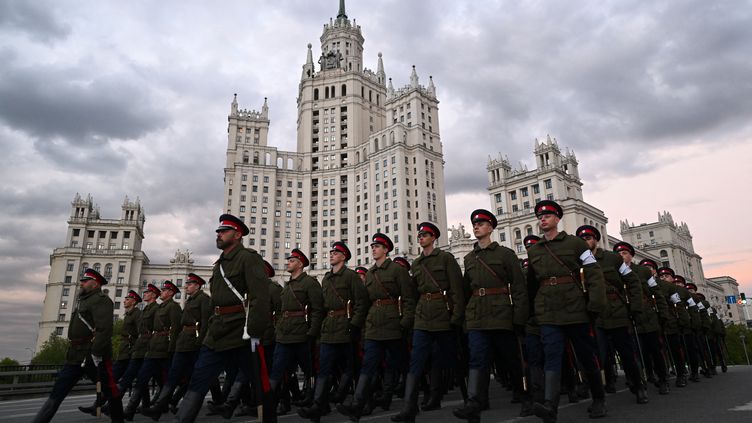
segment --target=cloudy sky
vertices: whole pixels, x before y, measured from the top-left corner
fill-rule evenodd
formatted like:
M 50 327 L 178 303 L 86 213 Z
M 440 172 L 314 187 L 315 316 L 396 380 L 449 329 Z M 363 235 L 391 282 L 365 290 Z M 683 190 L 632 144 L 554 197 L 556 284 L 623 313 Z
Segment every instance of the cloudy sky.
M 408 83 L 411 65 L 415 65 L 424 84 L 432 74 L 438 91 L 450 224 L 465 221 L 470 209 L 489 206 L 483 162 L 499 152 L 533 167 L 533 140 L 550 134 L 577 152 L 586 200 L 607 212 L 610 233 L 618 235 L 620 219 L 638 223 L 656 221 L 658 211 L 667 210 L 690 227 L 707 276 L 732 275 L 752 292 L 752 247 L 745 238 L 744 211 L 752 209 L 748 184 L 752 176 L 752 6 L 749 1 L 523 1 L 349 0 L 346 12 L 364 29 L 366 66 L 376 68 L 377 52 L 383 52 L 387 75 L 399 86 Z M 64 243 L 70 203 L 76 192 L 92 194 L 105 218 L 118 218 L 124 196 L 139 197 L 147 214 L 145 249 L 152 262 L 166 262 L 176 249 L 192 248 L 200 263 L 208 264 L 215 255 L 212 230 L 221 202 L 227 115 L 233 92 L 243 108 L 260 108 L 264 97 L 270 98 L 270 144 L 289 151 L 295 148 L 297 86 L 309 42 L 318 56 L 322 25 L 337 14 L 337 0 L 102 2 L 4 0 L 0 5 L 0 281 L 5 292 L 0 297 L 0 355 L 28 360 L 35 339 L 52 249 Z

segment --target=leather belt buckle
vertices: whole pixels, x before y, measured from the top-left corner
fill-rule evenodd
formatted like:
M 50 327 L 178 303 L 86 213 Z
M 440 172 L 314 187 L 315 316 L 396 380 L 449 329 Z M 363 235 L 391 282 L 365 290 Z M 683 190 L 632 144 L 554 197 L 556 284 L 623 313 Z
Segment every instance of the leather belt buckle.
M 376 306 L 381 306 L 381 299 L 376 299 L 375 302 Z
M 220 308 L 219 306 L 215 306 L 214 309 L 214 315 L 220 315 Z
M 486 291 L 484 287 L 478 289 L 478 297 L 479 295 L 481 297 L 486 296 Z
M 290 317 L 289 316 L 289 312 L 287 311 L 285 311 L 282 313 L 284 318 Z
M 329 317 L 334 317 L 334 310 L 329 310 L 327 314 L 328 314 Z
M 426 293 L 425 296 L 426 300 L 428 301 L 432 300 L 432 293 L 428 292 L 430 293 Z
M 558 284 L 557 277 L 553 277 L 553 276 L 549 278 L 549 285 L 550 285 L 554 286 Z

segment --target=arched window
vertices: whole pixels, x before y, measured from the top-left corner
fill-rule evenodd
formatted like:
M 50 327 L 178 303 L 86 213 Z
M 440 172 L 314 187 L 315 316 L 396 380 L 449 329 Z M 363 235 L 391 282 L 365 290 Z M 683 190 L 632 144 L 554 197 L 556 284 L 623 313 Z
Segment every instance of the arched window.
M 395 142 L 395 135 L 393 131 L 391 132 L 390 133 L 390 144 L 392 144 L 392 146 Z
M 317 88 L 315 88 L 313 94 L 314 100 L 318 100 L 319 98 L 319 89 Z
M 265 156 L 265 165 L 270 165 L 272 164 L 271 153 L 266 153 Z
M 360 152 L 358 152 L 360 151 L 356 152 L 356 163 L 360 163 Z
M 666 250 L 661 250 L 660 252 L 660 256 L 661 258 L 665 258 L 668 257 L 668 254 Z
M 93 269 L 98 272 L 102 271 L 101 270 L 101 264 L 99 263 L 95 263 Z
M 325 87 L 325 98 L 329 98 L 329 87 Z
M 282 157 L 278 157 L 277 159 L 277 163 L 276 164 L 277 168 L 282 169 L 284 165 L 284 161 Z
M 259 153 L 256 151 L 253 156 L 253 164 L 259 164 Z
M 520 229 L 515 229 L 515 239 L 518 240 L 522 238 Z
M 292 170 L 293 168 L 293 160 L 292 158 L 288 158 L 287 161 L 287 168 L 288 170 Z
M 373 142 L 374 148 L 374 152 L 378 152 L 379 150 L 379 145 L 378 138 L 374 138 Z
M 106 263 L 105 268 L 104 276 L 108 278 L 112 276 L 112 264 L 107 264 Z
M 244 151 L 243 154 L 242 161 L 244 164 L 248 164 L 249 162 L 249 155 L 248 151 Z
M 86 262 L 83 262 L 80 268 L 80 277 L 83 277 L 85 271 L 89 266 L 90 265 Z
M 344 84 L 342 84 L 341 89 L 341 94 L 342 96 L 346 96 L 346 85 Z

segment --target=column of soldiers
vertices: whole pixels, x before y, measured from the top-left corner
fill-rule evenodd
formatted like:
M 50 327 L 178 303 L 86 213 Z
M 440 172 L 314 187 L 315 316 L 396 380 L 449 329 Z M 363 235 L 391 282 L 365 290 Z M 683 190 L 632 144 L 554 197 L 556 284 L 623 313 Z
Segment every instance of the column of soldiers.
M 195 422 L 210 388 L 209 413 L 227 418 L 246 413 L 272 423 L 296 403 L 298 415 L 317 423 L 333 409 L 355 422 L 378 407 L 388 411 L 395 396 L 405 398 L 402 408 L 391 421 L 412 423 L 420 412 L 440 409 L 443 395 L 456 386 L 463 395 L 463 406 L 452 410 L 458 419 L 479 423 L 482 410 L 488 409 L 491 373 L 512 391 L 512 403 L 521 403 L 520 416 L 536 415 L 545 422 L 556 422 L 563 387 L 573 402 L 590 396 L 589 418 L 606 417 L 606 393 L 616 392 L 617 364 L 623 368 L 627 385 L 639 404 L 648 403 L 648 383 L 655 384 L 660 395 L 669 394 L 669 374 L 675 373 L 677 388 L 717 374 L 717 365 L 725 372 L 723 323 L 695 285 L 649 259 L 634 264 L 635 249 L 622 241 L 609 252 L 600 248 L 601 234 L 594 226 L 582 225 L 573 236 L 557 229 L 564 210 L 556 203 L 545 199 L 534 206 L 542 237 L 531 235 L 523 240 L 529 258 L 519 262 L 514 251 L 490 240 L 498 220 L 489 210 L 475 209 L 470 217 L 477 242 L 464 259 L 464 275 L 453 255 L 434 246 L 442 232 L 429 221 L 419 224 L 417 234 L 421 251 L 411 264 L 403 257 L 389 258 L 395 246 L 386 234 L 376 232 L 371 239 L 372 267 L 347 268 L 352 253 L 344 241 L 333 242 L 329 256 L 329 270 L 320 282 L 305 272 L 310 263 L 303 250 L 293 249 L 287 259 L 288 282 L 283 287 L 272 281 L 275 269 L 254 250 L 243 246 L 242 239 L 250 230 L 240 219 L 228 214 L 220 216 L 215 245 L 223 252 L 214 264 L 208 294 L 202 289 L 207 282 L 191 272 L 185 281 L 186 302 L 182 309 L 172 298 L 180 289 L 168 280 L 161 289 L 149 283 L 143 293 L 128 292 L 117 360 L 112 361 L 113 302 L 100 289 L 109 282 L 92 268 L 83 273 L 79 298 L 68 332 L 70 343 L 67 362 L 34 422 L 48 422 L 81 375 L 102 383 L 94 405 L 79 408 L 89 414 L 107 413 L 113 422 L 131 421 L 138 412 L 157 421 L 170 411 L 178 422 Z M 304 377 L 303 390 L 299 390 L 298 368 Z M 123 409 L 123 394 L 130 390 L 130 398 Z M 420 390 L 425 391 L 423 404 L 417 403 Z M 218 382 L 224 372 L 224 389 Z

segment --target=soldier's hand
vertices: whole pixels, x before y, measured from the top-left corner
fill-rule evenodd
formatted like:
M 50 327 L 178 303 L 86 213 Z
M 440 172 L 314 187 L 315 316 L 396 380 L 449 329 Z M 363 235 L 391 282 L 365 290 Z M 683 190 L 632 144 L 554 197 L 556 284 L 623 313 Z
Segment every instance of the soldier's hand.
M 102 361 L 102 357 L 101 356 L 97 356 L 92 354 L 91 356 L 95 366 L 98 367 Z

